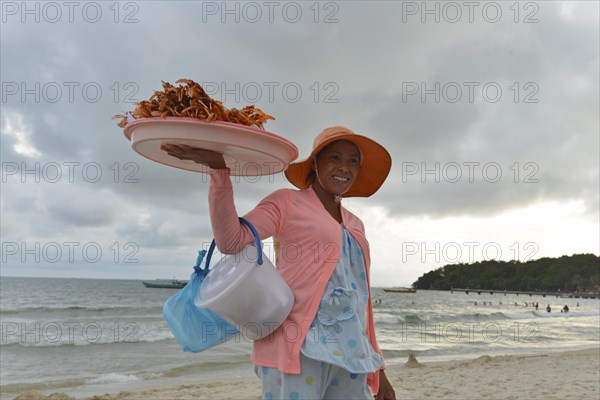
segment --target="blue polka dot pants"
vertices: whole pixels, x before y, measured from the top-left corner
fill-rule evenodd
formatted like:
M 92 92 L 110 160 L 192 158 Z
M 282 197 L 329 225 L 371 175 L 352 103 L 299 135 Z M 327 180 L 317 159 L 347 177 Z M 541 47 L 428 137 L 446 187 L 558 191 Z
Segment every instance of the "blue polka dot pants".
M 262 381 L 263 399 L 270 400 L 335 400 L 349 399 L 362 400 L 370 400 L 374 399 L 366 382 L 367 374 L 354 374 L 342 368 L 326 363 L 310 359 L 301 354 L 301 373 L 296 375 L 282 373 L 278 369 L 255 366 L 255 372 Z

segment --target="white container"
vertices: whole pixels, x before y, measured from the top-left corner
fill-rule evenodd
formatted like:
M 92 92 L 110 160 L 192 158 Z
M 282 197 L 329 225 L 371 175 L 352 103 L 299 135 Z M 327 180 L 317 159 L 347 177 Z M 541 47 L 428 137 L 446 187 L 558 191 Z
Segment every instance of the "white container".
M 194 303 L 198 308 L 209 308 L 236 327 L 246 339 L 256 340 L 267 336 L 280 326 L 289 314 L 294 303 L 294 297 L 291 290 L 264 253 L 262 259 L 264 264 L 258 265 L 257 261 L 258 255 L 256 246 L 252 244 L 247 246 L 238 254 L 226 256 L 211 268 L 198 291 Z
M 197 148 L 214 151 L 222 154 L 232 176 L 259 176 L 275 174 L 284 171 L 291 162 L 298 157 L 298 149 L 293 143 L 286 139 L 273 133 L 252 126 L 248 126 L 222 121 L 206 121 L 195 118 L 179 117 L 140 118 L 127 123 L 124 131 L 125 136 L 131 140 L 134 151 L 153 161 L 177 168 L 198 172 L 207 173 L 210 169 L 205 165 L 196 163 L 190 160 L 181 160 L 160 149 L 163 144 L 185 145 Z

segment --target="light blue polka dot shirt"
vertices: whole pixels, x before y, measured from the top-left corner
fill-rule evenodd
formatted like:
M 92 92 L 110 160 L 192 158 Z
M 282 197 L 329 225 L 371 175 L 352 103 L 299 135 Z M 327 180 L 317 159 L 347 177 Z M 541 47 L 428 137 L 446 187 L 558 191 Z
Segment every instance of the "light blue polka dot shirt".
M 366 307 L 368 300 L 368 290 L 364 260 L 362 251 L 359 245 L 342 225 L 342 249 L 339 261 L 327 285 L 316 316 L 310 327 L 301 351 L 307 357 L 339 366 L 353 373 L 366 373 L 375 371 L 383 365 L 383 358 L 374 351 L 366 334 Z

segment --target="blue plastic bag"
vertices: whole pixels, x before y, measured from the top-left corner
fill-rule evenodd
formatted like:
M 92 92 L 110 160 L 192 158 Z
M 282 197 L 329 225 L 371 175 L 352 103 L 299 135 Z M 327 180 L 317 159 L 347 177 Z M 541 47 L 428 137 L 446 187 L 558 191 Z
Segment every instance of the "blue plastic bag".
M 163 315 L 170 329 L 182 348 L 184 352 L 200 352 L 229 340 L 239 332 L 236 328 L 211 310 L 197 308 L 194 304 L 194 299 L 205 277 L 209 272 L 209 264 L 215 245 L 214 239 L 211 244 L 204 269 L 200 266 L 207 250 L 199 251 L 194 270 L 187 285 L 166 301 L 163 307 Z

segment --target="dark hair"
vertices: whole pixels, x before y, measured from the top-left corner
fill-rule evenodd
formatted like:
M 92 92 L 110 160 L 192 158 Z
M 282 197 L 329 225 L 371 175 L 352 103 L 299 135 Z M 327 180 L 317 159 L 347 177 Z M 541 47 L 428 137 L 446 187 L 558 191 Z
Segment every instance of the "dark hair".
M 306 178 L 306 182 L 310 184 L 311 184 L 314 182 L 316 175 L 315 170 L 313 169 L 311 169 L 308 174 Z

